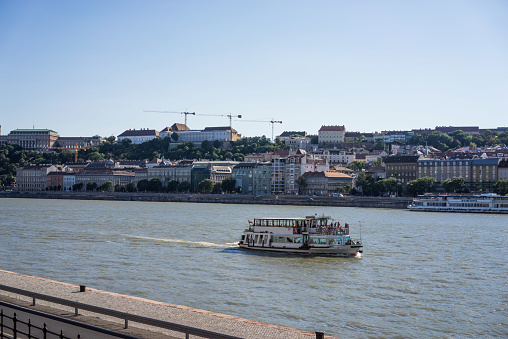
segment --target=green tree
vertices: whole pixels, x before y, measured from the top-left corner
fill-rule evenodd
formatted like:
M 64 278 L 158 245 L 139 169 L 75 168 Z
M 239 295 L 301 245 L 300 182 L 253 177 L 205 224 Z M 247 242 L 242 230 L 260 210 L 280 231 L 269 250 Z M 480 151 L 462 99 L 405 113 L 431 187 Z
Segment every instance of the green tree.
M 113 187 L 113 182 L 108 180 L 109 181 L 106 181 L 101 185 L 99 189 L 101 190 L 99 191 L 110 191 Z
M 167 191 L 170 192 L 176 192 L 178 190 L 179 182 L 176 180 L 172 180 L 167 183 Z
M 179 183 L 178 187 L 178 191 L 183 192 L 188 192 L 190 190 L 191 186 L 191 184 L 187 181 L 183 181 Z
M 217 194 L 223 193 L 222 192 L 221 187 L 221 183 L 215 183 L 213 188 L 212 193 Z
M 148 181 L 148 191 L 153 192 L 161 192 L 163 186 L 161 181 L 156 177 L 153 178 Z
M 132 182 L 128 183 L 126 186 L 126 188 L 125 186 L 127 192 L 136 192 L 136 185 Z
M 126 138 L 122 140 L 121 144 L 123 147 L 127 147 L 132 144 L 132 140 L 128 138 Z
M 72 185 L 72 190 L 75 191 L 81 191 L 83 188 L 83 184 L 81 181 L 80 183 L 76 183 Z
M 501 181 L 497 181 L 494 185 L 494 192 L 500 195 L 508 195 L 508 180 L 499 180 Z
M 179 134 L 177 132 L 173 132 L 171 136 L 171 139 L 175 141 L 173 142 L 178 142 L 179 138 Z
M 86 189 L 88 192 L 93 191 L 97 189 L 97 183 L 96 183 L 92 181 L 91 181 L 87 183 L 86 188 Z
M 347 167 L 353 170 L 354 171 L 359 171 L 366 168 L 366 164 L 365 163 L 360 161 L 354 160 Z
M 149 181 L 146 179 L 142 179 L 137 183 L 137 187 L 138 191 L 143 192 L 149 191 Z
M 302 176 L 299 176 L 295 181 L 295 183 L 298 189 L 298 194 L 302 194 L 302 190 L 306 187 L 307 183 L 306 181 L 306 177 Z
M 235 190 L 235 182 L 237 181 L 231 178 L 227 178 L 223 180 L 222 179 L 221 186 L 222 191 L 229 193 L 234 192 Z
M 421 195 L 428 192 L 434 192 L 435 188 L 435 179 L 431 177 L 424 177 L 408 182 L 407 187 L 408 192 L 409 192 L 414 196 Z
M 198 183 L 198 184 L 197 188 L 200 193 L 211 193 L 214 187 L 214 183 L 209 179 L 205 179 Z
M 442 184 L 442 185 L 446 192 L 459 193 L 463 191 L 465 187 L 465 179 L 462 177 L 453 177 L 455 178 L 445 180 Z

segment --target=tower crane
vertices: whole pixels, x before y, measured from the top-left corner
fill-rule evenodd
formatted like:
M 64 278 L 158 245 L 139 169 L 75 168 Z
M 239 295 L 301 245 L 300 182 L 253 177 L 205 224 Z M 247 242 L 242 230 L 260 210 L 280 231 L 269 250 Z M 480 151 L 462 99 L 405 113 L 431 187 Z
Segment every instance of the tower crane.
M 274 142 L 274 124 L 278 124 L 278 123 L 282 124 L 282 121 L 278 121 L 271 119 L 273 120 L 268 121 L 256 120 L 243 120 L 241 121 L 248 122 L 266 122 L 271 124 L 272 126 L 272 142 Z
M 76 143 L 75 147 L 43 147 L 46 149 L 55 149 L 70 150 L 74 150 L 75 154 L 74 161 L 76 164 L 78 160 L 78 151 L 88 149 L 88 147 L 79 147 L 77 143 Z
M 184 114 L 185 116 L 185 125 L 187 125 L 187 116 L 190 115 L 196 115 L 196 113 L 194 112 L 190 112 L 184 111 L 186 112 L 169 111 L 151 111 L 147 110 L 143 112 L 163 113 L 169 113 L 180 114 Z

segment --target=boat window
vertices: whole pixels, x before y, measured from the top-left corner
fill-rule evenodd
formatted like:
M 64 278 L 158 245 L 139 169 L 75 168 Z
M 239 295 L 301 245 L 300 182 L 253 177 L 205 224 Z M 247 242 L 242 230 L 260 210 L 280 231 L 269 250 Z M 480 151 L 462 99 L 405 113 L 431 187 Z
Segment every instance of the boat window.
M 257 243 L 259 239 L 259 235 L 255 235 L 255 241 L 253 242 Z
M 293 243 L 293 238 L 291 237 L 287 237 L 286 242 L 291 243 Z
M 302 243 L 302 238 L 301 237 L 297 237 L 294 239 L 294 243 Z
M 332 245 L 337 244 L 337 238 L 333 238 L 329 239 L 329 244 Z
M 325 238 L 319 238 L 319 244 L 327 244 L 327 239 Z
M 315 238 L 311 237 L 309 243 L 312 244 L 318 244 L 318 238 Z
M 269 236 L 265 236 L 264 239 L 263 243 L 266 244 L 267 244 Z

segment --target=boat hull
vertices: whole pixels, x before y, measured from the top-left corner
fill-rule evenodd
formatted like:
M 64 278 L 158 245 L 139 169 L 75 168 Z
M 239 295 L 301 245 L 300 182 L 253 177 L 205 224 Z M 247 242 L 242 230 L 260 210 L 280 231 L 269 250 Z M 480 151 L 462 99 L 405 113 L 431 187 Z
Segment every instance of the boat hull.
M 321 255 L 327 255 L 350 256 L 356 256 L 363 253 L 362 246 L 358 245 L 357 246 L 353 245 L 349 247 L 343 248 L 321 248 L 317 247 L 303 248 L 288 248 L 266 247 L 249 246 L 245 244 L 239 244 L 238 246 L 243 249 L 246 249 L 255 251 L 274 252 L 285 253 L 298 254 Z

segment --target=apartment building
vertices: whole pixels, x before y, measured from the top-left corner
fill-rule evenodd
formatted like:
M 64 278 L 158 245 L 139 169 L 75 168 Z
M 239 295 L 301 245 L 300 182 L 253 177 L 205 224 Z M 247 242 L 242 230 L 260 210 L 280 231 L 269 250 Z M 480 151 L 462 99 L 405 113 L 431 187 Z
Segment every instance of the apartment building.
M 401 181 L 402 184 L 405 184 L 410 181 L 417 179 L 418 175 L 417 169 L 418 163 L 420 156 L 390 156 L 385 158 L 384 163 L 385 161 L 386 177 L 387 179 L 393 177 Z
M 17 168 L 16 173 L 16 186 L 18 191 L 45 191 L 47 187 L 47 176 L 50 172 L 54 172 L 58 170 L 58 167 L 54 165 L 45 164 L 43 165 L 28 165 L 23 167 Z
M 152 140 L 158 137 L 159 136 L 159 132 L 155 130 L 147 129 L 142 129 L 138 130 L 134 129 L 129 129 L 117 136 L 117 142 L 121 142 L 126 139 L 130 139 L 133 145 L 134 144 L 140 144 L 144 142 Z
M 323 125 L 318 132 L 318 142 L 321 144 L 328 144 L 343 143 L 346 131 L 345 126 L 327 126 Z

